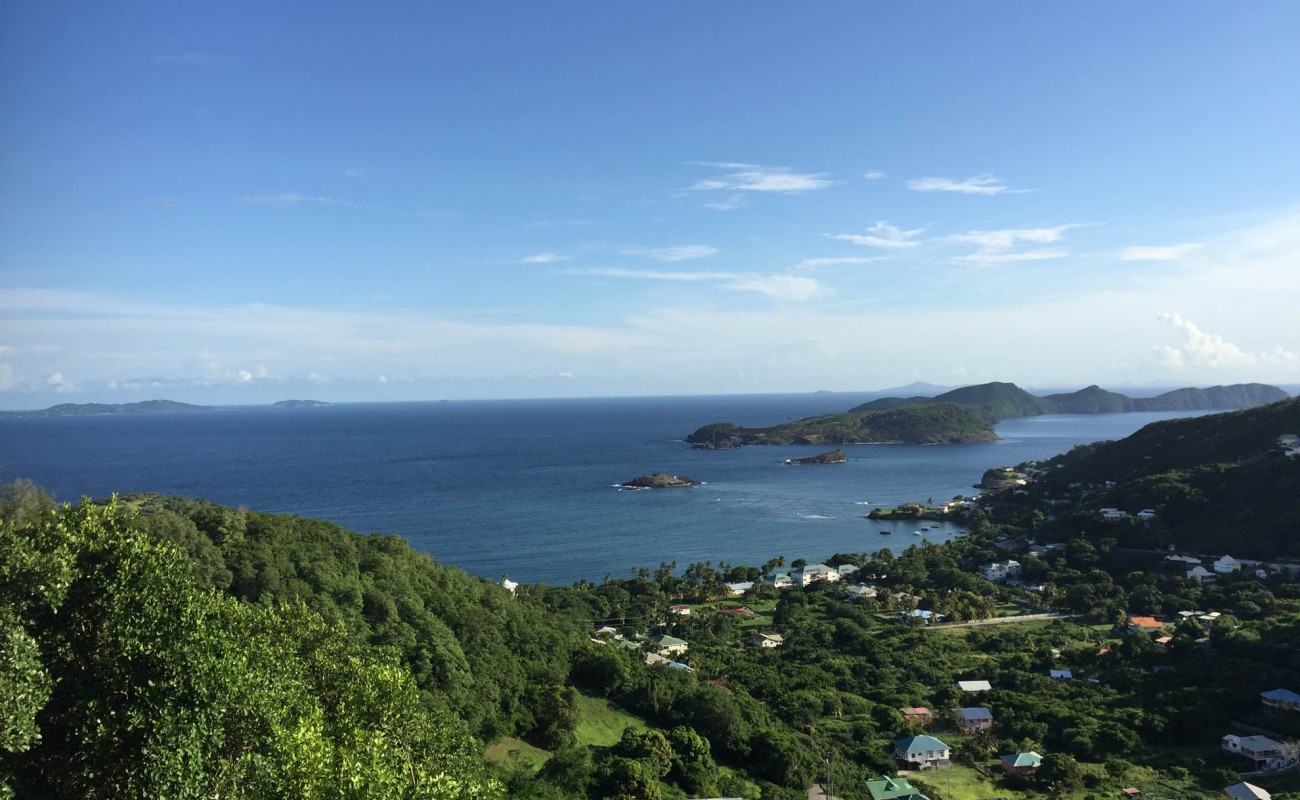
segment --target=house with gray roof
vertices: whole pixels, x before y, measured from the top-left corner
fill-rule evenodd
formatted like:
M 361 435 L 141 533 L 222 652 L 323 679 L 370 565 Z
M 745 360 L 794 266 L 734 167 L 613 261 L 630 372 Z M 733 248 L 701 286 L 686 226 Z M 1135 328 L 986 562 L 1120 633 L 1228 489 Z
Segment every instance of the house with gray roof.
M 951 748 L 940 740 L 929 735 L 921 735 L 893 741 L 893 756 L 911 769 L 921 770 L 946 768 L 950 765 Z
M 972 732 L 990 729 L 993 724 L 993 717 L 990 709 L 983 707 L 964 707 L 955 709 L 959 724 L 964 732 Z
M 1231 786 L 1225 787 L 1224 792 L 1228 797 L 1240 800 L 1271 800 L 1271 794 L 1267 791 L 1255 785 L 1246 782 L 1242 782 Z

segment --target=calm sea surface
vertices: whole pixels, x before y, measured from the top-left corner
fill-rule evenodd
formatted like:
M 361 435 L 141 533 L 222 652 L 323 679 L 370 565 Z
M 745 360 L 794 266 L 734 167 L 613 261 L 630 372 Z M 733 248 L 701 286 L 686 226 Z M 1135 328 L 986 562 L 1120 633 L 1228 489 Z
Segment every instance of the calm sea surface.
M 998 425 L 999 442 L 973 445 L 866 445 L 849 447 L 846 465 L 786 466 L 783 459 L 816 454 L 828 448 L 752 447 L 729 451 L 694 451 L 680 440 L 700 425 L 721 420 L 756 426 L 848 409 L 871 395 L 831 394 L 360 404 L 316 408 L 228 407 L 202 413 L 0 419 L 0 482 L 27 477 L 63 501 L 135 491 L 204 497 L 220 504 L 327 519 L 356 531 L 398 533 L 434 558 L 485 577 L 556 583 L 627 575 L 631 567 L 708 560 L 757 565 L 776 555 L 817 560 L 836 552 L 862 552 L 917 543 L 916 524 L 868 522 L 870 506 L 968 495 L 986 468 L 1053 456 L 1077 444 L 1126 436 L 1147 423 L 1179 414 L 1066 415 L 1009 420 Z M 697 489 L 623 492 L 611 485 L 654 470 L 689 476 L 706 482 Z M 925 534 L 939 542 L 960 532 L 952 526 Z

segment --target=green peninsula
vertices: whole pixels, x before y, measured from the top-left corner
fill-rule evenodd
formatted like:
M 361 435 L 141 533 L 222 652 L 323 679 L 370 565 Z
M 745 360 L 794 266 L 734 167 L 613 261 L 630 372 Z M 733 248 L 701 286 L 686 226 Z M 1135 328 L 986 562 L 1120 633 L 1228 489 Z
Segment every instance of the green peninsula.
M 758 444 L 807 444 L 812 445 L 886 443 L 904 443 L 921 444 L 987 442 L 997 438 L 990 424 L 977 413 L 952 403 L 875 411 L 855 412 L 817 416 L 766 428 L 744 428 L 731 423 L 715 423 L 701 427 L 685 439 L 697 449 L 725 449 Z

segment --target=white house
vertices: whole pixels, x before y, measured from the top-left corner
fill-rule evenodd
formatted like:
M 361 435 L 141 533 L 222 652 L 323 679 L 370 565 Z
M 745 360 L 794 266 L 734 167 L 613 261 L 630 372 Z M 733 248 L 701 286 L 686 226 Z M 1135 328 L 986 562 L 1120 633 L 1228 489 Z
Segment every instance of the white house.
M 771 649 L 781 646 L 784 642 L 782 635 L 777 633 L 758 633 L 750 640 L 753 646 L 766 649 Z
M 847 592 L 850 599 L 871 599 L 876 597 L 878 592 L 875 587 L 864 584 L 852 584 L 847 587 Z
M 807 586 L 816 581 L 834 582 L 840 580 L 840 573 L 834 568 L 820 564 L 808 564 L 794 569 L 790 576 L 794 583 L 800 586 Z
M 911 769 L 922 770 L 949 767 L 951 755 L 951 748 L 939 739 L 926 735 L 894 740 L 893 756 Z
M 1022 569 L 1021 564 L 1015 559 L 987 564 L 981 567 L 981 572 L 987 580 L 995 582 L 1003 582 L 1020 576 Z
M 794 585 L 794 581 L 788 572 L 776 572 L 767 577 L 766 582 L 777 588 L 787 588 Z
M 1101 508 L 1099 512 L 1104 521 L 1114 523 L 1121 522 L 1128 518 L 1128 514 L 1120 509 L 1112 508 Z
M 1148 521 L 1156 517 L 1156 511 L 1153 509 L 1147 508 L 1149 509 L 1143 509 L 1137 513 L 1137 519 L 1144 522 Z
M 754 581 L 748 581 L 744 582 L 728 583 L 725 585 L 730 596 L 739 596 L 752 589 L 754 585 Z
M 1249 764 L 1251 770 L 1277 770 L 1289 765 L 1290 761 L 1284 745 L 1268 737 L 1259 735 L 1247 736 L 1225 735 L 1221 743 L 1221 749 L 1230 754 L 1237 756 Z
M 1186 578 L 1194 583 L 1199 584 L 1204 582 L 1216 580 L 1217 575 L 1199 564 L 1186 572 Z
M 973 693 L 986 691 L 990 691 L 992 687 L 989 681 L 985 680 L 969 680 L 965 681 L 957 681 L 958 688 L 965 692 Z
M 1224 788 L 1224 793 L 1229 797 L 1238 800 L 1271 800 L 1271 795 L 1268 791 L 1247 782 L 1242 782 Z
M 860 569 L 857 565 L 849 564 L 841 564 L 836 569 L 840 578 L 843 578 L 856 572 Z
M 519 584 L 506 577 L 503 577 L 501 583 L 504 588 L 513 595 L 515 594 Z
M 1216 573 L 1221 574 L 1230 574 L 1239 570 L 1243 563 L 1229 555 L 1225 555 L 1213 563 L 1213 568 Z

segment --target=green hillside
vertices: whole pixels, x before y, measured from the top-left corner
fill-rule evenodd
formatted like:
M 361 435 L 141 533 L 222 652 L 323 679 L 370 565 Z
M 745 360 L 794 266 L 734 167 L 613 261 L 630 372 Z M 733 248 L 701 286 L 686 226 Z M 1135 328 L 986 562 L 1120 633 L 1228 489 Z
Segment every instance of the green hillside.
M 970 410 L 954 404 L 946 403 L 879 411 L 824 415 L 766 428 L 745 428 L 729 423 L 714 423 L 698 429 L 685 439 L 700 449 L 719 449 L 758 444 L 803 444 L 814 445 L 880 443 L 948 443 L 990 441 L 997 438 L 989 423 Z
M 1093 385 L 1075 392 L 1048 395 L 1042 399 L 1055 409 L 1055 413 L 1078 414 L 1119 413 L 1135 411 L 1136 401 L 1124 395 L 1102 389 L 1098 386 Z
M 1170 543 L 1195 550 L 1261 558 L 1300 555 L 1300 539 L 1294 535 L 1300 528 L 1300 458 L 1286 456 L 1278 443 L 1278 436 L 1300 432 L 1300 397 L 1241 411 L 1152 423 L 1123 440 L 1083 446 L 1048 462 L 1051 467 L 1037 484 L 1037 490 L 1055 497 L 1070 496 L 1072 486 L 1110 486 L 1088 499 L 1088 507 L 1116 507 L 1132 513 L 1148 507 L 1158 512 L 1156 531 L 1169 531 Z

